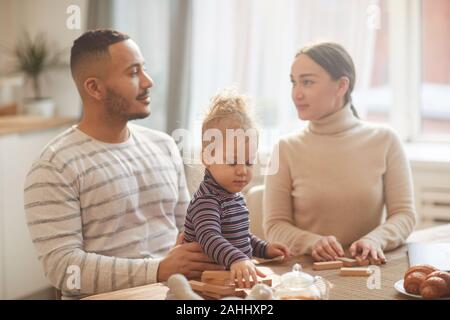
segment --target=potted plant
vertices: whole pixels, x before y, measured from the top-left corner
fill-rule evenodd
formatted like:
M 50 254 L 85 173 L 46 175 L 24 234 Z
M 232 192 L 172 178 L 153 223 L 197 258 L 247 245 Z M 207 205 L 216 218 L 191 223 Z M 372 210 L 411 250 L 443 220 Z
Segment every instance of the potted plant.
M 30 114 L 50 117 L 54 115 L 55 108 L 55 104 L 52 98 L 48 97 L 42 95 L 42 75 L 46 72 L 52 69 L 68 66 L 62 62 L 62 56 L 65 51 L 57 50 L 52 48 L 43 34 L 39 34 L 32 38 L 25 32 L 12 51 L 15 62 L 13 71 L 22 73 L 25 77 L 25 83 L 31 82 L 33 94 L 31 98 L 25 99 L 24 105 L 25 113 Z

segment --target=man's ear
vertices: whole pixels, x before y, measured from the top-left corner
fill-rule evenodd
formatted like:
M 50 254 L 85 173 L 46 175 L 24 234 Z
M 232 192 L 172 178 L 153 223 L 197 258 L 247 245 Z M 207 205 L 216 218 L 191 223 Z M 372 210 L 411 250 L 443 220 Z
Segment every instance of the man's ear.
M 103 83 L 100 79 L 92 77 L 90 77 L 85 80 L 83 84 L 83 87 L 86 93 L 94 99 L 99 101 L 103 99 L 106 95 L 106 89 Z

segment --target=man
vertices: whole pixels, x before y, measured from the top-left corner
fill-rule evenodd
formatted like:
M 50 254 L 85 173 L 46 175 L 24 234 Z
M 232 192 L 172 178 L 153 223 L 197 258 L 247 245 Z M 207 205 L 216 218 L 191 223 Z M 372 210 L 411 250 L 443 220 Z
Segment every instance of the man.
M 71 52 L 71 71 L 83 103 L 83 115 L 80 122 L 50 142 L 32 166 L 25 182 L 25 207 L 27 220 L 32 239 L 47 276 L 53 286 L 62 290 L 63 298 L 78 298 L 88 295 L 168 280 L 170 274 L 181 273 L 189 277 L 198 277 L 203 270 L 223 268 L 214 264 L 202 252 L 198 243 L 182 244 L 176 238 L 183 225 L 189 199 L 182 161 L 174 141 L 166 134 L 128 123 L 129 120 L 149 117 L 150 92 L 153 82 L 145 70 L 144 60 L 138 46 L 127 35 L 111 30 L 97 30 L 87 32 L 75 40 Z

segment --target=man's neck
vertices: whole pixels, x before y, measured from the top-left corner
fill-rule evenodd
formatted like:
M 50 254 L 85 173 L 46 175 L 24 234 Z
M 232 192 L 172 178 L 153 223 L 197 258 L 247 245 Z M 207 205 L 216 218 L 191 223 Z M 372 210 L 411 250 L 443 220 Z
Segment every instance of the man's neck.
M 99 121 L 92 118 L 84 117 L 84 115 L 77 127 L 81 131 L 95 139 L 107 143 L 121 143 L 127 140 L 129 136 L 129 133 L 127 125 L 127 121 L 114 121 L 112 120 L 106 121 L 103 119 Z

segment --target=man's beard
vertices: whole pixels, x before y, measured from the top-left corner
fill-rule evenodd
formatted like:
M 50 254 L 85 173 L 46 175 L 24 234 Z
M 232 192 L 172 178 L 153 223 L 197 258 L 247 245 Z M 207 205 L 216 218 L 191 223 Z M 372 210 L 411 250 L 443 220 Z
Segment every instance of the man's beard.
M 109 119 L 129 121 L 130 120 L 143 119 L 149 116 L 150 112 L 133 113 L 129 113 L 130 105 L 129 101 L 124 97 L 118 93 L 113 90 L 108 88 L 106 98 L 106 108 L 107 114 Z

